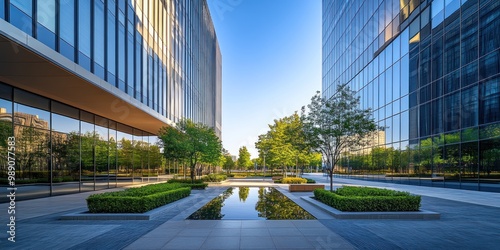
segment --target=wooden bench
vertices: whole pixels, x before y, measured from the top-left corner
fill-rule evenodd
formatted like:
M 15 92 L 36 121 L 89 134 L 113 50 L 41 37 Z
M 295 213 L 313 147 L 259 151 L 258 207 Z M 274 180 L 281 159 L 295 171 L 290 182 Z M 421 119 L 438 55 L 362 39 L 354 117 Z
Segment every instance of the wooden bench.
M 289 191 L 292 192 L 311 192 L 315 190 L 313 189 L 319 189 L 317 188 L 324 189 L 324 185 L 320 184 L 289 184 Z

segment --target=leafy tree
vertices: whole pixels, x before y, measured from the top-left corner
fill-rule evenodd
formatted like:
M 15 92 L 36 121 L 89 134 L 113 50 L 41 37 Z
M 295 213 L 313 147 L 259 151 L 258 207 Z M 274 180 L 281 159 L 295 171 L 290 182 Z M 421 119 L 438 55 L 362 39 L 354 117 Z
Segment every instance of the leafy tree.
M 235 167 L 235 162 L 231 159 L 233 158 L 229 155 L 225 155 L 225 157 L 224 155 L 225 161 L 223 165 L 224 169 L 228 172 L 226 173 L 230 173 L 233 168 Z
M 243 168 L 247 169 L 253 166 L 252 163 L 252 161 L 250 159 L 251 156 L 246 146 L 242 146 L 239 150 L 239 156 L 237 161 L 237 165 L 241 168 Z
M 371 109 L 361 109 L 359 103 L 359 97 L 355 97 L 355 92 L 351 90 L 347 84 L 340 84 L 335 95 L 328 99 L 321 97 L 319 92 L 311 98 L 311 103 L 307 105 L 308 111 L 306 113 L 306 108 L 302 106 L 302 113 L 301 117 L 303 122 L 305 136 L 311 148 L 321 152 L 325 161 L 330 179 L 330 189 L 333 190 L 333 175 L 335 167 L 345 152 L 349 150 L 354 150 L 368 144 L 368 137 L 378 129 L 371 116 Z
M 275 166 L 280 167 L 296 166 L 299 162 L 303 164 L 309 164 L 309 160 L 311 159 L 311 153 L 305 140 L 305 136 L 302 122 L 299 116 L 296 114 L 279 119 L 274 120 L 274 124 L 269 125 L 269 130 L 266 134 L 260 135 L 258 140 L 255 145 L 259 152 L 259 158 L 263 158 L 266 154 L 266 165 L 271 167 Z
M 160 142 L 163 146 L 164 150 L 164 156 L 168 159 L 177 159 L 181 161 L 187 161 L 189 165 L 190 169 L 191 180 L 194 181 L 195 168 L 198 164 L 203 162 L 208 163 L 213 163 L 219 160 L 222 148 L 220 140 L 215 134 L 214 130 L 203 124 L 199 123 L 195 123 L 188 119 L 187 120 L 183 120 L 177 124 L 177 128 L 169 127 L 164 127 L 160 129 L 159 136 Z

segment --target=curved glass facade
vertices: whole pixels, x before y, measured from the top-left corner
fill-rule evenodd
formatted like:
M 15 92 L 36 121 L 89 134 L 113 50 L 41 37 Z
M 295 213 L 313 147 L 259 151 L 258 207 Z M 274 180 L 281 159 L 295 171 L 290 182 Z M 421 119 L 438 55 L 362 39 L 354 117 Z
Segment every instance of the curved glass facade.
M 323 0 L 323 77 L 322 86 L 324 98 L 332 96 L 338 83 L 348 83 L 360 98 L 362 107 L 372 109 L 374 119 L 384 130 L 377 134 L 370 146 L 347 154 L 337 170 L 340 175 L 346 177 L 420 185 L 500 192 L 500 155 L 494 152 L 500 151 L 500 21 L 500 2 L 492 0 L 437 0 L 431 1 L 409 0 L 377 0 L 337 1 Z
M 160 156 L 160 150 L 155 144 L 159 127 L 177 122 L 184 117 L 214 128 L 217 135 L 221 136 L 221 53 L 206 0 L 195 1 L 185 0 L 32 0 L 0 0 L 0 49 L 4 55 L 0 72 L 0 136 L 0 150 L 5 153 L 5 136 L 14 135 L 17 141 L 16 177 L 19 185 L 17 198 L 22 199 L 114 187 L 148 179 L 159 172 L 164 165 Z M 6 185 L 6 164 L 0 163 L 0 185 Z

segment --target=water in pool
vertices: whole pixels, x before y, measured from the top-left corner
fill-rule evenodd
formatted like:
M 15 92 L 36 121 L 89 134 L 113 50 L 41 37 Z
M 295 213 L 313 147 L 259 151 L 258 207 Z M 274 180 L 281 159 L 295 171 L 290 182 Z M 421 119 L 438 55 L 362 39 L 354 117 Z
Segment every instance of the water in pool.
M 220 195 L 209 202 L 204 206 L 192 214 L 186 219 L 197 220 L 294 220 L 315 219 L 313 216 L 289 199 L 275 188 L 267 187 L 238 187 L 234 188 L 229 188 Z

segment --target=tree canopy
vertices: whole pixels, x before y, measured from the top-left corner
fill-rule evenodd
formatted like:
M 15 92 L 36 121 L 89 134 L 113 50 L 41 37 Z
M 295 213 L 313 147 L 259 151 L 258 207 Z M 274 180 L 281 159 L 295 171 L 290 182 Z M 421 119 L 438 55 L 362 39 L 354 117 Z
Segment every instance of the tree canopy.
M 239 150 L 239 154 L 237 162 L 237 164 L 239 167 L 247 169 L 252 167 L 253 165 L 252 161 L 250 159 L 251 156 L 246 146 L 242 146 Z
M 221 160 L 222 146 L 220 139 L 216 135 L 213 129 L 201 123 L 195 123 L 188 119 L 186 119 L 179 122 L 175 128 L 170 126 L 162 127 L 159 133 L 160 143 L 162 144 L 164 152 L 163 153 L 167 159 L 174 159 L 189 162 L 189 166 L 191 171 L 191 179 L 194 180 L 194 171 L 197 164 L 204 163 L 214 165 L 219 164 Z
M 274 124 L 269 125 L 269 131 L 265 134 L 260 135 L 255 145 L 259 152 L 259 158 L 262 159 L 265 154 L 266 160 L 266 165 L 271 167 L 281 167 L 294 166 L 298 164 L 308 165 L 314 158 L 306 142 L 303 128 L 303 124 L 298 114 L 296 114 L 279 119 L 274 120 Z
M 351 90 L 347 84 L 339 84 L 335 95 L 328 99 L 321 97 L 320 92 L 313 96 L 310 103 L 307 107 L 302 107 L 301 120 L 303 121 L 304 131 L 307 143 L 312 149 L 322 153 L 330 179 L 330 189 L 333 190 L 333 175 L 336 165 L 341 158 L 342 154 L 366 145 L 370 142 L 370 135 L 379 129 L 373 120 L 370 109 L 364 109 L 360 108 L 360 98 L 355 96 L 355 92 Z

